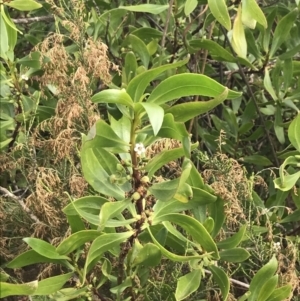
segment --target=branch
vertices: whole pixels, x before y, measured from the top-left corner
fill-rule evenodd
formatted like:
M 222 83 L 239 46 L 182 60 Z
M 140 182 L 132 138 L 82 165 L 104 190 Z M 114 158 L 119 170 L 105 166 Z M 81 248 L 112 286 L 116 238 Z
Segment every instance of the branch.
M 165 46 L 165 42 L 170 19 L 172 12 L 172 11 L 174 0 L 170 0 L 169 4 L 168 13 L 167 11 L 167 16 L 165 24 L 165 26 L 161 42 L 161 51 L 163 51 L 163 49 Z
M 54 17 L 51 15 L 49 15 L 47 16 L 34 17 L 24 18 L 12 19 L 12 21 L 16 24 L 28 24 L 33 22 L 44 21 L 50 21 L 54 20 Z
M 244 288 L 249 289 L 250 285 L 246 283 L 230 278 L 229 277 L 230 282 L 231 282 L 240 286 Z M 210 274 L 211 276 L 212 272 L 211 271 L 204 269 L 204 270 L 206 274 Z
M 25 204 L 21 197 L 19 197 L 15 195 L 5 188 L 0 186 L 0 191 L 3 195 L 3 197 L 9 197 L 18 203 L 27 214 L 28 212 L 28 214 L 32 220 L 33 220 L 37 223 L 41 223 L 41 222 L 31 211 Z

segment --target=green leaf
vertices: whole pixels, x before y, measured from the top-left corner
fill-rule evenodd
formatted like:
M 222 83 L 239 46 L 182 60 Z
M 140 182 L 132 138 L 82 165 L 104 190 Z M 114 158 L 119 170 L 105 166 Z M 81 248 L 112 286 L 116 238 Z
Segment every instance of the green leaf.
M 288 136 L 291 143 L 295 148 L 296 149 L 300 152 L 300 134 L 299 136 L 300 130 L 300 114 L 299 112 L 295 119 L 293 119 L 288 129 Z
M 274 101 L 278 100 L 278 98 L 272 84 L 270 77 L 268 68 L 266 66 L 265 70 L 264 83 L 265 90 L 266 89 L 273 99 Z
M 293 213 L 287 215 L 286 217 L 279 221 L 279 223 L 295 222 L 300 221 L 300 209 L 295 210 Z
M 200 285 L 201 281 L 202 272 L 199 268 L 183 276 L 178 279 L 177 284 L 175 295 L 176 301 L 184 300 L 186 298 L 191 294 L 197 290 Z
M 137 68 L 137 63 L 136 58 L 133 52 L 132 53 L 131 51 L 126 54 L 125 59 L 124 71 L 122 74 L 122 82 L 128 85 L 129 82 L 136 76 Z M 125 80 L 124 78 L 125 76 Z
M 100 211 L 100 209 L 104 203 L 109 202 L 109 200 L 99 196 L 88 196 L 77 199 L 66 206 L 63 210 L 63 212 L 67 215 L 73 216 L 74 215 L 79 215 L 78 210 L 86 211 L 87 212 L 94 213 L 98 215 Z
M 153 158 L 149 160 L 145 167 L 145 169 L 148 173 L 148 177 L 152 177 L 157 170 L 166 164 L 171 161 L 173 161 L 183 156 L 184 156 L 184 152 L 183 148 L 175 148 L 168 150 L 164 150 L 158 154 L 153 157 Z M 197 144 L 196 143 L 192 145 L 192 150 L 196 148 Z
M 219 95 L 213 99 L 208 101 L 197 101 L 184 103 L 176 105 L 173 106 L 164 112 L 173 114 L 175 121 L 181 122 L 185 122 L 192 119 L 193 118 L 202 114 L 206 113 L 214 108 L 218 105 L 222 103 L 226 98 L 227 100 L 228 92 L 228 88 L 224 88 L 226 89 Z
M 84 281 L 89 264 L 93 262 L 96 258 L 100 257 L 103 253 L 108 251 L 115 247 L 117 247 L 123 242 L 124 242 L 130 237 L 134 234 L 134 231 L 126 231 L 128 232 L 118 233 L 105 233 L 94 240 L 91 246 L 87 255 L 87 256 L 83 273 L 83 281 Z
M 160 263 L 161 257 L 161 251 L 155 244 L 149 243 L 142 247 L 142 248 L 137 255 L 138 256 L 134 259 L 133 266 L 139 265 L 143 265 L 149 267 L 149 266 L 153 267 L 158 265 Z
M 256 0 L 242 0 L 242 19 L 244 24 L 253 29 L 254 29 L 256 24 L 251 22 L 249 22 L 251 18 L 258 22 L 259 23 L 265 28 L 268 26 L 266 18 L 261 9 L 257 3 Z
M 281 19 L 278 23 L 274 32 L 273 39 L 269 55 L 270 60 L 274 55 L 275 53 L 281 45 L 287 38 L 291 29 L 295 23 L 298 13 L 298 9 L 295 9 Z
M 247 225 L 243 225 L 239 230 L 239 231 L 230 237 L 217 243 L 218 248 L 221 249 L 229 249 L 234 248 L 242 241 L 246 231 L 247 227 Z
M 81 159 L 82 168 L 83 172 L 85 178 L 92 187 L 97 191 L 105 195 L 113 197 L 119 200 L 124 200 L 125 194 L 123 190 L 116 184 L 110 181 L 110 176 L 114 174 L 117 170 L 112 171 L 111 167 L 111 163 L 117 162 L 114 166 L 116 167 L 119 162 L 116 158 L 112 159 L 113 155 L 104 149 L 89 148 L 82 150 Z
M 209 204 L 208 208 L 210 213 L 209 216 L 211 216 L 215 222 L 213 232 L 212 230 L 211 236 L 214 237 L 218 234 L 223 225 L 225 220 L 224 207 L 224 202 L 219 196 L 216 201 L 210 204 Z
M 38 282 L 38 286 L 37 290 L 32 294 L 36 296 L 38 295 L 42 295 L 46 296 L 54 293 L 61 289 L 64 285 L 74 274 L 73 272 L 57 276 L 52 277 L 42 280 Z
M 113 103 L 122 104 L 131 107 L 133 107 L 133 102 L 130 96 L 126 93 L 125 89 L 117 90 L 119 89 L 107 89 L 109 90 L 104 90 L 94 95 L 91 99 L 93 102 L 98 103 Z
M 255 155 L 257 154 L 249 156 L 243 157 L 241 157 L 240 160 L 246 163 L 253 164 L 254 164 L 258 166 L 272 166 L 273 164 L 268 158 L 260 155 Z
M 121 139 L 117 135 L 113 130 L 110 125 L 109 125 L 103 120 L 98 120 L 94 126 L 91 129 L 87 137 L 87 139 L 83 146 L 83 151 L 85 148 L 85 144 L 87 144 L 87 142 L 93 141 L 95 145 L 99 148 L 107 148 L 115 152 L 123 152 L 127 153 L 129 150 L 129 144 Z
M 176 262 L 185 262 L 189 261 L 193 259 L 201 259 L 205 256 L 203 255 L 186 255 L 184 256 L 175 254 L 169 251 L 160 244 L 156 239 L 152 233 L 150 227 L 147 227 L 147 229 L 151 237 L 153 242 L 158 246 L 161 251 L 162 254 L 169 259 Z
M 247 42 L 245 37 L 245 33 L 244 26 L 242 22 L 242 13 L 241 4 L 238 9 L 238 11 L 234 21 L 232 33 L 232 47 L 239 57 L 247 59 Z
M 223 61 L 232 62 L 236 62 L 236 58 L 228 51 L 214 41 L 206 39 L 195 39 L 190 41 L 189 42 L 189 46 L 193 48 L 198 51 L 204 49 L 208 50 L 210 55 L 216 56 L 215 59 L 219 58 L 219 60 Z
M 6 2 L 5 5 L 9 6 L 20 11 L 30 11 L 41 8 L 42 6 L 41 4 L 36 2 L 37 1 L 29 0 L 25 0 L 27 1 L 21 0 L 14 0 L 10 2 Z
M 184 12 L 186 16 L 188 16 L 194 11 L 198 4 L 198 1 L 196 0 L 186 0 L 185 3 L 184 8 Z
M 155 104 L 149 103 L 141 103 L 147 113 L 150 122 L 153 129 L 154 136 L 156 136 L 158 133 L 162 125 L 164 117 L 164 110 L 159 106 Z
M 300 170 L 299 172 L 289 175 L 285 175 L 284 178 L 281 178 L 281 177 L 274 180 L 275 188 L 279 189 L 283 191 L 288 191 L 292 189 L 300 178 Z
M 141 98 L 149 84 L 152 81 L 162 73 L 170 69 L 174 69 L 180 67 L 184 65 L 189 61 L 189 57 L 186 59 L 172 64 L 168 64 L 155 68 L 153 68 L 142 73 L 136 76 L 129 84 L 127 88 L 127 93 L 130 95 L 134 102 L 138 102 Z
M 189 176 L 192 166 L 192 165 L 189 159 L 185 159 L 183 163 L 182 170 L 180 178 L 172 180 L 154 184 L 149 188 L 150 193 L 154 195 L 156 199 L 159 199 L 163 201 L 168 201 L 174 198 L 174 199 L 178 200 L 182 202 L 188 202 L 189 198 L 192 198 L 192 190 L 190 185 L 186 184 L 186 181 Z
M 46 257 L 41 255 L 35 251 L 33 250 L 29 250 L 14 258 L 14 259 L 5 265 L 7 266 L 5 267 L 14 269 L 15 268 L 19 268 L 38 263 L 51 263 L 64 264 L 64 260 L 62 260 L 50 259 Z
M 207 217 L 204 222 L 203 225 L 206 229 L 209 232 L 207 233 L 211 233 L 214 227 L 214 221 L 211 217 Z
M 289 297 L 292 291 L 292 285 L 290 284 L 283 286 L 274 290 L 270 296 L 267 300 L 268 301 L 280 301 L 284 300 Z
M 25 296 L 31 295 L 34 293 L 38 286 L 38 280 L 22 284 L 13 284 L 4 282 L 0 282 L 0 288 L 1 286 L 0 294 L 0 298 L 2 298 L 10 296 L 16 296 L 27 295 Z
M 106 224 L 108 220 L 118 216 L 120 214 L 124 211 L 131 201 L 131 199 L 125 199 L 127 200 L 116 202 L 108 202 L 103 205 L 100 211 L 99 220 L 99 231 L 102 231 L 106 226 Z
M 221 290 L 222 296 L 224 301 L 226 301 L 228 297 L 229 293 L 230 285 L 229 279 L 225 272 L 220 268 L 212 265 L 208 267 L 211 272 L 212 272 L 214 280 L 216 281 Z
M 129 11 L 138 12 L 142 12 L 154 14 L 159 14 L 168 9 L 169 5 L 165 5 L 147 4 L 141 4 L 141 5 L 123 6 L 119 6 L 120 9 L 124 9 Z
M 6 21 L 6 27 L 8 38 L 9 49 L 10 51 L 14 51 L 15 46 L 17 42 L 17 32 L 18 32 L 15 28 L 11 27 Z M 7 15 L 7 19 L 12 23 L 11 19 L 9 15 Z
M 1 13 L 0 18 L 0 57 L 3 57 L 1 58 L 5 59 L 7 58 L 6 53 L 8 51 L 9 47 L 8 39 L 8 35 L 4 19 L 3 18 Z
M 236 263 L 242 262 L 249 258 L 250 257 L 250 253 L 246 250 L 243 248 L 231 248 L 231 249 L 220 251 L 220 260 L 223 261 L 231 262 Z
M 94 230 L 83 230 L 75 233 L 71 235 L 64 240 L 60 243 L 56 250 L 60 255 L 66 255 L 77 249 L 85 244 L 86 242 L 91 241 L 97 238 L 97 237 L 102 234 L 98 231 Z
M 225 87 L 220 84 L 214 80 L 202 74 L 197 74 L 185 73 L 172 76 L 166 79 L 159 84 L 153 91 L 147 100 L 150 103 L 163 104 L 169 101 L 183 97 L 187 96 L 196 95 L 215 97 L 219 96 L 220 94 L 224 92 Z M 231 90 L 229 90 L 228 99 L 232 99 L 236 98 L 242 94 Z
M 208 0 L 208 5 L 212 14 L 220 24 L 224 26 L 228 31 L 231 29 L 231 23 L 230 18 L 226 4 L 225 0 Z
M 189 216 L 173 213 L 171 214 L 167 214 L 160 216 L 156 217 L 152 222 L 153 225 L 158 224 L 164 221 L 168 221 L 177 224 L 186 230 L 186 232 L 192 236 L 195 242 L 199 243 L 203 249 L 207 252 L 212 252 L 213 258 L 218 259 L 219 257 L 217 247 L 212 238 L 207 231 L 203 225 L 195 219 Z
M 146 69 L 148 68 L 149 63 L 150 59 L 150 55 L 146 45 L 140 38 L 134 35 L 130 34 L 128 37 L 128 39 L 134 52 L 138 55 Z
M 271 260 L 258 271 L 252 279 L 251 283 L 250 284 L 249 290 L 251 293 L 250 297 L 249 297 L 248 301 L 257 301 L 258 296 L 262 288 L 267 281 L 273 276 L 277 269 L 278 264 L 275 255 L 274 255 Z
M 39 254 L 50 259 L 69 259 L 67 256 L 61 255 L 56 251 L 55 247 L 48 243 L 42 240 L 35 238 L 29 237 L 31 238 L 24 238 L 23 240 L 35 251 Z
M 257 301 L 266 301 L 271 294 L 272 294 L 276 287 L 278 282 L 278 275 L 274 275 L 269 279 L 268 280 L 261 289 L 259 293 Z

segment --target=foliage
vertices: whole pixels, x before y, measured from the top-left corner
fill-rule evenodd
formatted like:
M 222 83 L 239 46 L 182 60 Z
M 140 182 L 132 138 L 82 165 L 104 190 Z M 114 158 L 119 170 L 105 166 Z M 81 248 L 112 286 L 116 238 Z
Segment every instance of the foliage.
M 1 4 L 1 66 L 1 158 L 4 184 L 1 190 L 13 203 L 6 200 L 0 204 L 9 223 L 18 224 L 26 217 L 28 229 L 19 234 L 19 226 L 9 235 L 8 226 L 2 228 L 6 236 L 2 250 L 7 250 L 6 241 L 16 236 L 26 237 L 16 254 L 0 253 L 5 260 L 1 274 L 1 298 L 12 296 L 44 296 L 56 300 L 204 300 L 296 300 L 300 290 L 299 281 L 300 140 L 299 89 L 299 31 L 298 2 L 282 1 L 278 4 L 248 0 L 233 2 L 210 0 L 156 1 L 152 4 L 135 1 L 55 1 L 49 0 L 42 3 L 15 0 Z M 24 35 L 11 18 L 20 16 L 20 11 L 32 11 L 32 15 L 39 17 L 48 11 L 54 15 L 55 23 L 40 23 L 45 33 L 34 40 L 35 25 Z M 19 279 L 24 283 L 15 283 L 11 269 L 37 266 L 43 262 L 39 279 Z M 15 208 L 21 208 L 22 218 L 11 218 Z M 33 45 L 25 54 L 17 50 L 26 46 L 26 40 Z

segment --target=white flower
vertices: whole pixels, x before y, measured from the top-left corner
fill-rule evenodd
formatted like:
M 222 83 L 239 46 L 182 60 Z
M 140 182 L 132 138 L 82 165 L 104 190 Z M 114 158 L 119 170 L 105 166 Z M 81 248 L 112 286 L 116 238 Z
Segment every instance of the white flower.
M 28 76 L 27 76 L 23 74 L 21 75 L 21 79 L 27 81 L 28 80 Z
M 145 148 L 143 144 L 144 143 L 137 143 L 135 146 L 134 150 L 139 156 L 145 153 Z

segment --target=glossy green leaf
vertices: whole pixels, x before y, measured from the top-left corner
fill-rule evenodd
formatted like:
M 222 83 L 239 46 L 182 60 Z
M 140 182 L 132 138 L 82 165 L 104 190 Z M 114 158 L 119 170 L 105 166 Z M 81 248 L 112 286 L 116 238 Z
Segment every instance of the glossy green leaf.
M 195 219 L 189 216 L 173 213 L 171 214 L 167 214 L 160 216 L 156 217 L 152 222 L 153 225 L 157 224 L 164 221 L 168 221 L 177 224 L 186 230 L 186 232 L 192 236 L 195 242 L 199 243 L 203 247 L 206 252 L 212 252 L 212 257 L 218 259 L 219 257 L 217 247 L 212 238 L 203 225 Z
M 148 266 L 152 266 L 152 267 L 156 266 L 160 263 L 161 259 L 161 251 L 155 244 L 149 243 L 142 247 L 142 248 L 138 253 L 138 254 L 133 263 L 133 266 L 140 265 Z
M 186 298 L 191 294 L 196 291 L 199 287 L 201 282 L 202 273 L 203 272 L 199 269 L 192 271 L 181 277 L 177 280 L 177 285 L 175 295 L 176 301 L 184 300 Z
M 295 119 L 294 118 L 289 127 L 288 132 L 288 136 L 291 143 L 295 148 L 296 149 L 300 152 L 300 118 L 300 114 L 299 112 Z
M 63 274 L 61 275 L 52 277 L 39 281 L 37 290 L 35 291 L 33 295 L 44 295 L 46 296 L 54 293 L 61 289 L 64 285 L 74 274 L 75 273 L 66 273 L 68 274 Z
M 214 80 L 204 75 L 198 74 L 185 73 L 172 76 L 166 79 L 159 84 L 153 91 L 147 100 L 150 103 L 163 104 L 169 101 L 177 99 L 182 97 L 194 95 L 199 95 L 212 97 L 216 97 L 224 92 L 225 87 L 220 84 Z M 232 99 L 236 98 L 241 95 L 241 94 L 232 90 L 229 90 L 227 99 Z
M 231 262 L 236 263 L 242 262 L 249 258 L 250 257 L 250 253 L 246 250 L 243 248 L 231 248 L 231 249 L 220 251 L 220 260 L 223 261 Z
M 186 16 L 189 16 L 194 10 L 197 6 L 198 5 L 198 1 L 196 0 L 186 0 L 185 3 L 184 8 L 184 12 Z
M 268 279 L 268 280 L 263 286 L 260 291 L 258 297 L 257 301 L 266 301 L 271 294 L 272 294 L 276 287 L 278 282 L 278 275 L 275 275 Z
M 99 231 L 102 231 L 106 226 L 106 224 L 108 220 L 118 216 L 120 214 L 124 211 L 131 201 L 131 199 L 125 199 L 127 200 L 116 202 L 108 202 L 103 205 L 100 211 L 99 220 Z
M 86 274 L 89 264 L 93 262 L 95 259 L 99 257 L 104 253 L 110 250 L 115 247 L 118 247 L 121 243 L 126 242 L 126 240 L 134 234 L 134 231 L 126 231 L 128 232 L 118 233 L 105 233 L 94 240 L 91 246 L 87 255 L 84 269 L 83 274 L 83 279 L 85 279 Z
M 118 8 L 123 9 L 135 12 L 143 12 L 153 14 L 159 14 L 168 9 L 169 5 L 165 5 L 147 4 L 142 4 L 140 5 L 125 6 L 121 6 Z
M 292 291 L 292 285 L 290 284 L 283 286 L 274 290 L 267 300 L 268 301 L 280 301 L 284 300 L 289 297 Z
M 7 2 L 4 4 L 20 11 L 31 11 L 42 7 L 43 6 L 39 3 L 35 1 L 31 0 L 25 0 L 27 1 L 21 0 L 12 0 L 14 1 Z
M 256 155 L 252 155 L 240 158 L 240 160 L 246 163 L 258 165 L 256 166 L 272 166 L 273 164 L 268 158 L 260 155 L 258 155 L 254 154 Z
M 214 221 L 211 217 L 207 217 L 209 218 L 206 218 L 203 224 L 203 225 L 206 229 L 209 232 L 207 233 L 211 233 L 214 227 Z
M 113 155 L 103 149 L 89 148 L 82 150 L 81 161 L 83 173 L 85 178 L 92 187 L 97 191 L 106 195 L 111 196 L 119 200 L 124 200 L 125 194 L 123 190 L 119 186 L 114 183 L 110 182 L 110 176 L 116 172 L 116 171 L 108 173 L 107 168 L 104 167 L 102 161 L 106 161 L 109 165 L 110 161 L 110 157 Z M 114 165 L 117 166 L 117 164 Z
M 10 51 L 14 51 L 15 46 L 17 42 L 17 31 L 16 29 L 12 27 L 6 22 L 6 27 L 8 38 L 8 43 Z M 7 17 L 10 21 L 12 23 L 11 19 L 9 15 L 7 15 Z
M 184 152 L 183 148 L 173 148 L 175 149 L 165 150 L 161 151 L 160 153 L 156 155 L 151 159 L 148 162 L 145 167 L 145 169 L 148 173 L 148 177 L 152 177 L 157 170 L 169 162 L 177 159 L 184 156 Z M 192 150 L 196 148 L 198 144 L 193 144 L 192 146 Z
M 132 53 L 131 51 L 126 54 L 125 59 L 124 71 L 122 73 L 122 80 L 126 85 L 136 76 L 137 68 L 137 64 L 136 57 L 133 52 Z M 125 80 L 124 78 L 125 76 Z
M 251 18 L 259 23 L 265 28 L 267 28 L 267 21 L 265 16 L 261 9 L 257 3 L 256 0 L 242 0 L 242 19 L 244 24 L 253 29 L 254 29 L 256 24 L 251 22 L 249 22 L 250 18 Z
M 216 266 L 212 265 L 210 267 L 209 265 L 209 270 L 212 272 L 214 280 L 215 280 L 219 287 L 220 287 L 223 299 L 225 301 L 227 300 L 229 294 L 230 284 L 229 279 L 225 272 L 220 268 Z
M 270 58 L 272 58 L 276 52 L 289 35 L 289 33 L 294 24 L 298 14 L 298 11 L 299 10 L 295 9 L 281 19 L 278 23 L 274 32 L 273 39 L 269 55 Z
M 275 188 L 279 189 L 283 191 L 288 191 L 292 189 L 295 185 L 296 183 L 300 178 L 300 171 L 298 172 L 290 175 L 286 175 L 283 180 L 281 177 L 274 180 Z
M 170 69 L 174 69 L 180 67 L 184 65 L 189 61 L 189 57 L 186 59 L 172 64 L 168 64 L 155 68 L 153 68 L 142 73 L 136 76 L 129 84 L 127 88 L 127 93 L 130 95 L 134 102 L 139 102 L 142 97 L 147 87 L 151 81 L 152 81 L 162 73 Z
M 215 237 L 219 232 L 223 225 L 225 220 L 224 206 L 224 202 L 219 196 L 216 201 L 208 205 L 209 215 L 210 216 L 212 217 L 215 223 L 214 224 L 214 228 L 211 234 L 212 237 Z
M 88 134 L 85 144 L 90 141 L 94 140 L 94 144 L 96 144 L 95 146 L 99 148 L 111 148 L 116 152 L 128 152 L 129 148 L 129 144 L 118 137 L 117 135 L 112 129 L 109 124 L 108 124 L 103 120 L 98 120 L 94 126 L 93 126 Z
M 6 59 L 7 58 L 6 53 L 8 51 L 9 47 L 8 39 L 8 35 L 4 19 L 3 18 L 1 13 L 0 18 L 0 56 L 4 59 Z
M 274 89 L 270 78 L 269 69 L 267 68 L 265 68 L 264 85 L 264 86 L 267 91 L 271 96 L 273 99 L 274 100 L 276 101 L 278 98 Z
M 100 210 L 100 209 L 104 203 L 109 202 L 109 200 L 105 198 L 98 196 L 87 196 L 78 199 L 72 202 L 66 206 L 63 210 L 64 214 L 72 216 L 73 215 L 79 215 L 78 210 L 86 211 L 92 213 L 99 214 Z
M 74 233 L 62 241 L 56 249 L 57 252 L 61 255 L 66 255 L 72 252 L 85 244 L 86 242 L 91 241 L 95 239 L 102 234 L 98 231 L 94 230 L 83 230 L 75 233 Z
M 15 284 L 3 282 L 0 282 L 0 288 L 1 286 L 0 294 L 0 298 L 2 298 L 10 296 L 26 296 L 31 295 L 34 293 L 38 286 L 38 280 L 22 284 Z
M 246 231 L 247 227 L 247 225 L 243 225 L 239 230 L 239 231 L 230 237 L 217 243 L 218 248 L 221 249 L 229 249 L 234 248 L 239 245 L 240 242 L 242 241 Z
M 218 105 L 222 103 L 228 96 L 228 90 L 226 87 L 225 90 L 219 95 L 213 99 L 208 101 L 197 101 L 184 103 L 172 106 L 171 108 L 167 109 L 166 108 L 166 113 L 171 113 L 174 117 L 175 121 L 181 122 L 185 122 L 192 119 L 193 118 L 202 114 L 206 113 L 214 108 Z
M 146 45 L 139 37 L 130 34 L 128 38 L 129 41 L 133 50 L 138 56 L 147 70 L 149 63 L 150 59 L 150 55 Z
M 208 5 L 210 10 L 212 14 L 221 25 L 225 27 L 228 31 L 231 29 L 231 23 L 230 18 L 225 0 L 208 0 Z
M 141 103 L 147 113 L 150 122 L 153 129 L 154 136 L 156 136 L 158 133 L 162 125 L 164 117 L 164 110 L 159 106 L 155 104 L 149 103 Z
M 232 36 L 232 47 L 239 57 L 243 58 L 247 58 L 247 42 L 245 37 L 245 33 L 244 26 L 242 20 L 242 12 L 241 5 L 240 5 L 237 12 L 233 25 Z
M 162 254 L 167 258 L 173 261 L 178 262 L 185 262 L 189 261 L 193 259 L 201 259 L 205 256 L 203 255 L 189 255 L 181 256 L 183 255 L 178 255 L 169 251 L 160 244 L 154 236 L 149 226 L 147 229 L 155 245 L 157 245 L 161 251 Z
M 286 217 L 279 221 L 279 223 L 295 222 L 299 222 L 300 220 L 300 209 L 295 210 L 293 213 L 287 215 Z
M 294 57 L 294 56 L 300 52 L 300 44 L 298 44 L 298 45 L 284 53 L 278 56 L 279 59 L 282 60 L 290 59 Z
M 273 276 L 277 269 L 278 265 L 275 255 L 274 255 L 269 262 L 260 269 L 259 270 L 252 279 L 252 280 L 250 284 L 249 290 L 251 293 L 250 297 L 249 297 L 248 301 L 257 301 L 258 296 L 262 288 L 267 281 Z
M 45 241 L 44 241 L 40 239 L 29 237 L 31 238 L 24 238 L 23 240 L 35 251 L 39 254 L 50 259 L 69 259 L 67 256 L 61 255 L 57 252 L 55 247 Z
M 125 105 L 131 107 L 133 107 L 133 102 L 130 96 L 126 93 L 125 89 L 117 90 L 119 89 L 107 89 L 109 90 L 104 90 L 94 95 L 91 99 L 93 102 L 98 103 L 116 103 Z
M 65 260 L 58 259 L 51 259 L 41 255 L 35 251 L 33 250 L 29 250 L 14 258 L 14 259 L 5 265 L 7 266 L 5 267 L 14 269 L 15 268 L 19 268 L 38 263 L 51 263 L 64 264 Z
M 223 60 L 229 62 L 236 62 L 236 58 L 228 51 L 217 43 L 217 42 L 207 39 L 196 39 L 189 41 L 189 45 L 196 50 L 200 50 L 204 49 L 208 50 L 210 55 L 216 56 L 216 59 Z

